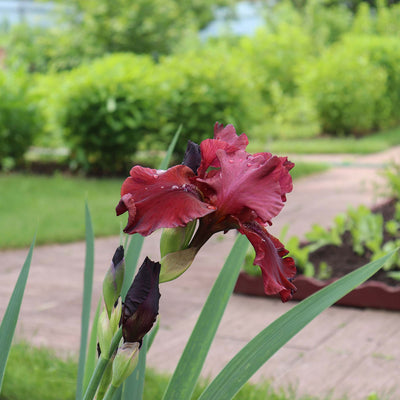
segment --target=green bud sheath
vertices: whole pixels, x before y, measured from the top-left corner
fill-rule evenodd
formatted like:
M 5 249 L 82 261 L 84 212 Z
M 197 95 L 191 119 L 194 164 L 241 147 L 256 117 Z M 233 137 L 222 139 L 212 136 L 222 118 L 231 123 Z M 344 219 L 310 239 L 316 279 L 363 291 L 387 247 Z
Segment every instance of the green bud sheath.
M 163 257 L 170 253 L 173 253 L 185 249 L 188 245 L 193 235 L 196 225 L 197 221 L 196 220 L 189 222 L 185 227 L 169 228 L 164 228 L 161 236 L 160 245 L 160 249 L 161 257 Z
M 125 269 L 124 254 L 124 250 L 122 246 L 119 246 L 116 251 L 112 260 L 110 267 L 107 272 L 103 281 L 103 296 L 108 315 L 110 317 L 116 301 L 117 301 L 121 291 L 124 278 Z
M 126 341 L 117 351 L 113 364 L 112 380 L 111 383 L 114 387 L 118 387 L 129 377 L 136 367 L 138 363 L 139 349 L 139 342 L 131 343 Z
M 97 335 L 100 348 L 101 352 L 105 354 L 108 354 L 113 336 L 113 334 L 109 319 L 106 311 L 105 310 L 100 314 L 97 329 Z
M 159 281 L 160 283 L 170 281 L 178 277 L 182 274 L 189 268 L 193 261 L 199 249 L 193 248 L 188 248 L 177 252 L 169 253 L 161 259 L 161 268 Z

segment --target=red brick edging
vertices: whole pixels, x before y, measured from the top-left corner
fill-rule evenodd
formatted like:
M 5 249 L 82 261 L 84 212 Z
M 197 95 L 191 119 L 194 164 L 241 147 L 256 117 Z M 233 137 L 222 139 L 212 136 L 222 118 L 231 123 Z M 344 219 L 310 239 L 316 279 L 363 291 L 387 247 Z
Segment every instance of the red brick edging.
M 369 281 L 356 288 L 341 299 L 335 304 L 354 307 L 383 309 L 400 311 L 400 287 L 394 288 L 380 282 L 374 281 Z M 262 278 L 258 276 L 251 276 L 241 271 L 234 289 L 234 293 L 267 297 L 264 292 Z M 316 279 L 306 277 L 301 275 L 296 277 L 294 282 L 297 288 L 297 292 L 293 296 L 293 300 L 302 300 L 331 283 L 334 280 L 324 281 L 320 281 Z

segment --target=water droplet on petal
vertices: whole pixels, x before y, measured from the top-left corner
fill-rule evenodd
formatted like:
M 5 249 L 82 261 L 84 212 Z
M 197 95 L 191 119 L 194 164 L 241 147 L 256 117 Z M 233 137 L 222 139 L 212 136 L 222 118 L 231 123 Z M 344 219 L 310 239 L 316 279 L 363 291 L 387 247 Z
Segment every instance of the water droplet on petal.
M 251 167 L 253 165 L 251 163 L 247 163 L 247 167 Z
M 233 164 L 234 162 L 234 160 L 233 159 L 229 159 L 229 163 Z

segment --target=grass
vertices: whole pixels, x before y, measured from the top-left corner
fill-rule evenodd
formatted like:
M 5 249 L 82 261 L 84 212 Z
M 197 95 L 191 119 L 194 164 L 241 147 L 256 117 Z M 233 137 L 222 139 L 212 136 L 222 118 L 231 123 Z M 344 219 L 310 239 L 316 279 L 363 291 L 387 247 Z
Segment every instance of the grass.
M 267 138 L 261 139 L 259 135 L 256 140 L 249 145 L 249 151 L 253 152 L 260 151 L 268 151 L 280 154 L 337 154 L 343 153 L 356 154 L 368 154 L 383 151 L 395 145 L 400 145 L 400 128 L 383 131 L 360 138 L 350 137 L 304 137 L 298 138 L 294 137 L 280 138 Z
M 64 360 L 56 356 L 51 350 L 44 348 L 34 348 L 25 343 L 13 344 L 6 370 L 4 382 L 0 400 L 73 400 L 75 396 L 75 388 L 77 364 L 73 359 Z M 235 396 L 235 400 L 324 400 L 321 398 L 308 396 L 298 397 L 293 390 L 285 390 L 275 391 L 267 382 L 259 385 L 248 384 Z M 144 396 L 144 400 L 155 400 L 161 399 L 170 377 L 164 374 L 160 374 L 150 369 L 146 371 L 146 376 Z M 204 380 L 196 390 L 193 399 L 197 399 L 206 385 Z
M 84 202 L 87 197 L 92 217 L 96 237 L 115 235 L 120 233 L 121 224 L 126 224 L 126 216 L 115 217 L 115 208 L 120 198 L 120 189 L 123 179 L 92 179 L 80 177 L 74 177 L 58 174 L 51 176 L 19 174 L 0 174 L 1 199 L 0 208 L 0 245 L 1 249 L 24 247 L 29 245 L 36 230 L 37 230 L 37 244 L 58 243 L 64 243 L 84 239 Z M 312 165 L 300 162 L 292 171 L 295 178 L 328 168 L 322 164 Z
M 120 189 L 123 179 L 90 179 L 60 175 L 48 176 L 39 176 L 19 174 L 0 175 L 0 185 L 2 189 L 0 207 L 0 248 L 12 248 L 28 246 L 37 229 L 37 244 L 70 242 L 84 238 L 84 202 L 87 197 L 90 207 L 95 231 L 98 236 L 114 235 L 119 233 L 122 219 L 115 216 L 115 209 L 120 197 Z

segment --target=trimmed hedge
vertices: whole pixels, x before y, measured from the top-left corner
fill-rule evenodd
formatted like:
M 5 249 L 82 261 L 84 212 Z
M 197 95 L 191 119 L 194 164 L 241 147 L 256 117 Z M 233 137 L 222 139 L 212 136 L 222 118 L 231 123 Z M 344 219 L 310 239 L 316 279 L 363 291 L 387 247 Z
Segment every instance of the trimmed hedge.
M 298 81 L 303 94 L 312 101 L 316 109 L 323 132 L 335 135 L 364 134 L 376 129 L 384 127 L 389 124 L 391 109 L 390 99 L 386 97 L 387 77 L 386 71 L 381 67 L 371 62 L 366 54 L 354 54 L 351 46 L 342 43 L 329 49 L 318 59 L 304 66 L 303 74 L 299 76 Z
M 355 55 L 366 56 L 370 63 L 383 69 L 387 75 L 385 97 L 390 101 L 390 107 L 387 111 L 389 122 L 391 124 L 398 124 L 400 120 L 400 42 L 398 37 L 394 36 L 360 35 L 348 35 L 343 38 L 343 45 Z
M 26 76 L 23 74 L 11 74 L 0 70 L 0 91 L 1 95 L 0 108 L 0 169 L 10 169 L 22 162 L 25 153 L 31 145 L 38 128 L 38 116 L 36 107 L 29 98 L 27 89 L 28 83 Z
M 65 132 L 67 143 L 71 150 L 71 158 L 74 166 L 88 172 L 107 173 L 127 171 L 137 149 L 166 149 L 179 125 L 183 124 L 183 133 L 177 147 L 177 152 L 184 153 L 188 139 L 199 141 L 212 135 L 213 125 L 216 120 L 225 123 L 235 123 L 239 130 L 250 125 L 259 115 L 252 102 L 257 103 L 258 92 L 250 79 L 238 72 L 239 64 L 227 59 L 225 63 L 216 52 L 201 53 L 188 53 L 164 59 L 160 64 L 155 64 L 150 57 L 124 54 L 111 55 L 62 75 L 62 80 L 58 95 L 54 96 L 55 107 L 53 112 L 58 116 L 58 123 Z

